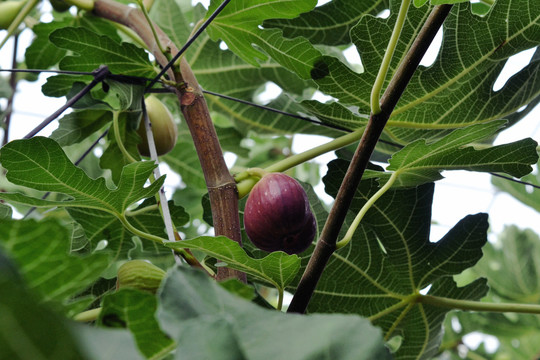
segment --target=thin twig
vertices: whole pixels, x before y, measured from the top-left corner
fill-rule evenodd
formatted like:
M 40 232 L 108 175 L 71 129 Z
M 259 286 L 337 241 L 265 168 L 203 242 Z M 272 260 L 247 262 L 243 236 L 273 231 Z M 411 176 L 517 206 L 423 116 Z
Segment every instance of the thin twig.
M 288 312 L 304 313 L 305 312 L 318 282 L 330 257 L 336 249 L 337 239 L 353 197 L 374 149 L 387 121 L 433 39 L 449 13 L 453 5 L 441 5 L 435 7 L 393 77 L 380 102 L 381 112 L 371 117 L 341 185 L 323 230 L 289 307 Z

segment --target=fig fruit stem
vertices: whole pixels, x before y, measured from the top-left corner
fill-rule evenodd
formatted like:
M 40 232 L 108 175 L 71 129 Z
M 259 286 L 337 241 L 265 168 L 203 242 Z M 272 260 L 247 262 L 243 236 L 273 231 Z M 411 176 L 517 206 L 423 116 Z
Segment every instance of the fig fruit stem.
M 382 61 L 382 62 L 371 92 L 371 110 L 372 114 L 379 114 L 382 110 L 379 102 L 380 100 L 380 94 L 389 69 L 392 58 L 404 24 L 411 0 L 402 0 L 398 16 L 394 25 L 393 31 Z
M 400 173 L 397 172 L 393 172 L 388 181 L 366 202 L 360 210 L 347 231 L 345 235 L 341 240 L 336 243 L 336 250 L 340 249 L 345 246 L 351 241 L 354 234 L 356 230 L 364 216 L 370 208 L 374 205 L 376 201 L 390 189 L 395 182 Z
M 354 195 L 374 149 L 383 130 L 392 112 L 417 68 L 420 62 L 451 9 L 453 5 L 439 5 L 434 8 L 392 78 L 381 100 L 381 112 L 377 114 L 372 113 L 353 158 L 346 173 L 320 237 L 297 288 L 287 312 L 300 313 L 305 312 L 319 280 L 329 259 L 336 249 L 337 239 Z
M 250 176 L 254 176 L 260 178 L 261 178 L 270 173 L 270 172 L 267 171 L 261 168 L 251 168 L 246 170 L 246 171 Z
M 209 194 L 212 212 L 214 228 L 216 236 L 223 235 L 235 241 L 241 245 L 241 229 L 239 217 L 238 198 L 236 184 L 226 165 L 216 131 L 212 122 L 208 108 L 201 89 L 185 57 L 180 57 L 179 67 L 169 68 L 166 72 L 170 80 L 176 81 L 176 93 L 181 105 L 181 109 L 192 136 L 201 165 Z M 124 25 L 133 30 L 146 43 L 149 50 L 154 56 L 157 62 L 164 67 L 168 65 L 168 57 L 160 51 L 149 25 L 141 11 L 123 4 L 107 0 L 95 0 L 93 14 Z M 172 57 L 179 53 L 179 49 L 159 27 L 154 24 L 155 31 L 163 47 L 169 50 Z M 218 281 L 234 277 L 246 282 L 245 273 L 224 267 L 219 267 L 217 277 Z
M 351 144 L 359 140 L 364 132 L 364 128 L 361 128 L 330 141 L 329 142 L 313 148 L 298 154 L 292 155 L 269 166 L 263 170 L 269 173 L 274 172 L 282 172 L 315 158 L 321 155 L 341 148 Z M 238 183 L 237 186 L 238 188 L 239 198 L 242 198 L 249 193 L 258 180 L 249 174 L 250 169 L 236 174 L 235 179 Z
M 114 136 L 118 146 L 122 154 L 127 160 L 129 163 L 133 163 L 137 161 L 137 160 L 131 156 L 125 147 L 120 133 L 119 118 L 120 112 L 118 111 L 113 111 L 113 126 Z

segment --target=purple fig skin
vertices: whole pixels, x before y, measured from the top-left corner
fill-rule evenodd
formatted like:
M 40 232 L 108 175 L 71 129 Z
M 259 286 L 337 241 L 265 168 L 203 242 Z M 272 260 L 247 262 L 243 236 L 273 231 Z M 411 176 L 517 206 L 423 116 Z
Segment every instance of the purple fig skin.
M 270 252 L 277 251 L 283 251 L 289 254 L 297 254 L 307 250 L 316 234 L 316 220 L 310 208 L 306 192 L 296 180 L 289 176 L 279 173 L 271 173 L 263 177 L 253 188 L 246 203 L 244 211 L 244 220 L 245 230 L 249 238 L 255 246 L 262 250 Z

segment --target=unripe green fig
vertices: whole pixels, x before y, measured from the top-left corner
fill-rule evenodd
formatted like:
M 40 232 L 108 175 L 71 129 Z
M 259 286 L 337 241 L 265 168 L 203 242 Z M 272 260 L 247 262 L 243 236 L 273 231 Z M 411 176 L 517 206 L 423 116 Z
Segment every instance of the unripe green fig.
M 116 289 L 125 288 L 133 288 L 154 293 L 157 291 L 165 275 L 165 271 L 154 265 L 144 260 L 132 260 L 121 265 L 118 271 Z
M 157 151 L 157 155 L 164 155 L 173 149 L 176 143 L 178 134 L 177 127 L 172 115 L 166 107 L 157 97 L 151 95 L 144 100 L 146 108 L 152 128 L 153 136 Z M 142 119 L 137 131 L 142 140 L 138 145 L 139 153 L 143 156 L 150 157 L 150 153 L 144 123 L 144 119 Z
M 316 233 L 316 221 L 310 207 L 306 192 L 296 180 L 289 176 L 281 173 L 271 173 L 262 177 L 260 181 L 253 187 L 246 203 L 244 211 L 244 223 L 246 233 L 253 244 L 260 249 L 270 252 L 275 251 L 283 251 L 289 254 L 297 254 L 306 250 L 312 242 Z
M 10 0 L 6 1 L 0 1 L 0 29 L 7 29 L 11 24 L 17 15 L 24 5 L 26 3 L 23 1 L 19 1 Z

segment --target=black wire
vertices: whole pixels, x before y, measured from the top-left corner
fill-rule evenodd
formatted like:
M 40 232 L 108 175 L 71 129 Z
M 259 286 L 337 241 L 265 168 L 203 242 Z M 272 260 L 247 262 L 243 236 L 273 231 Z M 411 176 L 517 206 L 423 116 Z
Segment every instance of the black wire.
M 509 181 L 515 182 L 524 185 L 529 185 L 533 187 L 533 188 L 540 189 L 540 186 L 513 178 L 495 173 L 490 172 L 489 174 L 490 174 L 493 176 L 505 179 Z
M 306 117 L 277 109 L 255 103 L 241 99 L 232 97 L 227 95 L 217 93 L 205 90 L 203 90 L 204 93 L 222 98 L 240 103 L 276 113 L 287 116 L 310 122 L 319 125 L 339 130 L 346 132 L 352 132 L 352 130 L 337 125 L 325 123 Z
M 90 91 L 91 89 L 106 78 L 110 73 L 107 66 L 102 65 L 101 67 L 97 69 L 93 72 L 94 78 L 90 84 L 86 85 L 83 89 L 70 99 L 61 107 L 48 117 L 26 135 L 22 138 L 29 139 L 35 135 L 53 121 L 68 108 L 74 104 Z
M 86 75 L 95 76 L 94 80 L 63 106 L 45 120 L 28 134 L 23 138 L 29 138 L 33 136 L 56 118 L 66 109 L 72 105 L 90 89 L 98 83 L 106 78 L 111 78 L 123 82 L 139 82 L 143 80 L 152 82 L 147 89 L 155 84 L 171 65 L 200 34 L 213 18 L 215 18 L 230 0 L 225 0 L 192 38 L 186 44 L 179 53 L 157 77 L 152 79 L 148 78 L 124 75 L 116 75 L 109 72 L 107 67 L 102 67 L 92 72 L 57 70 L 21 69 L 0 69 L 0 72 L 43 73 L 50 73 L 76 75 Z M 326 127 L 350 133 L 352 130 L 336 125 L 326 123 L 306 117 L 284 111 L 226 95 L 213 92 L 207 90 L 203 90 L 204 93 L 258 108 L 309 122 Z M 496 173 L 488 172 L 490 175 L 510 181 L 540 189 L 540 186 Z M 75 166 L 79 164 L 107 133 L 107 129 L 75 163 Z M 379 138 L 379 142 L 392 146 L 402 148 L 405 146 Z M 162 93 L 165 92 L 174 92 L 174 89 L 153 89 L 148 92 Z M 32 208 L 24 217 L 26 217 L 36 208 Z M 50 194 L 46 193 L 44 199 Z
M 218 7 L 196 32 L 184 45 L 179 51 L 172 59 L 162 70 L 150 83 L 145 90 L 147 91 L 157 82 L 174 63 L 187 49 L 202 33 L 210 23 L 214 20 L 230 1 L 231 0 L 224 0 L 222 4 Z
M 53 73 L 58 74 L 77 75 L 81 75 L 96 76 L 95 71 L 89 72 L 76 71 L 60 70 L 51 70 L 29 69 L 1 69 L 0 67 L 0 72 L 30 73 Z M 150 78 L 144 77 L 127 75 L 115 74 L 109 72 L 106 77 L 117 81 L 124 82 L 132 83 L 134 82 L 139 83 L 143 81 L 153 81 L 155 78 Z

